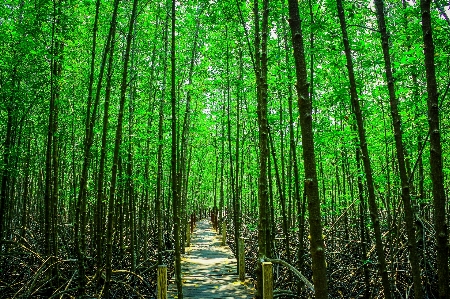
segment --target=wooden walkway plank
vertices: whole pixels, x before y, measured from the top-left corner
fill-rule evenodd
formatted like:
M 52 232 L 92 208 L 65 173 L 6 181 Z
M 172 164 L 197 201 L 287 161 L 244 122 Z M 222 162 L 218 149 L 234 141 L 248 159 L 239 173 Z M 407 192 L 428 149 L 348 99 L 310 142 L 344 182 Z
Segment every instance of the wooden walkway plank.
M 188 299 L 193 298 L 199 299 L 206 298 L 238 298 L 249 299 L 254 297 L 254 289 L 248 285 L 250 281 L 240 282 L 236 272 L 237 268 L 237 262 L 231 250 L 228 246 L 221 246 L 221 241 L 208 220 L 202 220 L 197 223 L 196 228 L 191 238 L 191 246 L 186 249 L 186 254 L 182 255 L 182 270 L 183 292 L 184 298 Z M 170 283 L 168 292 L 169 298 L 177 298 L 177 293 L 176 286 L 173 280 Z

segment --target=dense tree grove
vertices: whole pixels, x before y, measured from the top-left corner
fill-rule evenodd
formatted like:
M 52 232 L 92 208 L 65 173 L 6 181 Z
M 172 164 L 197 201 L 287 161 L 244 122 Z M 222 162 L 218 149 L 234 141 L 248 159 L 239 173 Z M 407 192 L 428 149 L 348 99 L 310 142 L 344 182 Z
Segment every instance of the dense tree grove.
M 178 298 L 183 298 L 180 255 L 185 252 L 187 231 L 193 218 L 210 217 L 218 230 L 227 227 L 228 243 L 238 256 L 238 238 L 245 237 L 246 269 L 257 289 L 256 298 L 261 298 L 261 260 L 283 260 L 298 270 L 314 287 L 298 278 L 284 265 L 275 264 L 274 284 L 280 298 L 448 298 L 449 291 L 450 133 L 450 2 L 443 0 L 395 1 L 301 0 L 222 0 L 151 1 L 129 0 L 4 0 L 0 5 L 0 178 L 0 298 L 122 297 L 156 297 L 156 266 L 166 263 L 178 291 Z

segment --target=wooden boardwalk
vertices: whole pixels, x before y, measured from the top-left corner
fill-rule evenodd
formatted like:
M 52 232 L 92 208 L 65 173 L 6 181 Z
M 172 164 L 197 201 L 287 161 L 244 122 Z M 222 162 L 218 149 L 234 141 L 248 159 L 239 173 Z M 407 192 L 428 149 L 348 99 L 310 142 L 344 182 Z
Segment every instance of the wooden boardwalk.
M 208 220 L 202 220 L 198 222 L 191 239 L 191 246 L 186 249 L 186 253 L 182 257 L 182 270 L 183 292 L 184 298 L 194 298 L 198 299 L 209 298 L 220 298 L 225 299 L 242 298 L 249 299 L 254 297 L 254 289 L 248 286 L 249 282 L 240 282 L 236 273 L 237 265 L 236 259 L 228 246 L 221 246 L 221 242 L 219 237 Z M 172 279 L 168 288 L 168 298 L 177 298 L 177 292 L 175 283 Z

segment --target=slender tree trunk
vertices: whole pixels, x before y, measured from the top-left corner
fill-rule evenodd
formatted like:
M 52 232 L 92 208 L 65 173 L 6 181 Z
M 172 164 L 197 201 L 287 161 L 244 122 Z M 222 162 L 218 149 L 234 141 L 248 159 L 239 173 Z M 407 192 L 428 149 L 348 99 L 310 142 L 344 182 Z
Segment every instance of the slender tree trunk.
M 61 72 L 62 51 L 63 47 L 59 39 L 60 21 L 59 21 L 61 10 L 57 2 L 53 1 L 52 41 L 51 52 L 52 56 L 51 63 L 51 88 L 49 114 L 47 140 L 46 158 L 45 187 L 44 201 L 45 205 L 45 220 L 44 224 L 45 238 L 45 249 L 46 255 L 51 257 L 51 274 L 53 278 L 58 275 L 56 260 L 57 250 L 57 237 L 56 226 L 57 220 L 58 188 L 58 139 L 56 135 L 58 128 L 58 104 L 60 94 L 59 79 Z
M 381 34 L 382 46 L 385 63 L 385 69 L 389 94 L 392 119 L 393 123 L 394 135 L 396 146 L 397 157 L 402 187 L 402 198 L 404 206 L 406 227 L 408 240 L 409 260 L 411 265 L 414 287 L 414 295 L 416 299 L 420 299 L 424 297 L 420 272 L 419 258 L 418 258 L 415 240 L 415 232 L 413 211 L 411 206 L 410 187 L 405 161 L 404 152 L 405 151 L 402 139 L 403 134 L 401 128 L 401 118 L 398 109 L 398 100 L 395 94 L 395 89 L 389 50 L 389 36 L 386 27 L 384 12 L 384 5 L 383 0 L 375 0 L 375 3 L 379 28 Z
M 49 112 L 47 135 L 46 152 L 45 174 L 45 178 L 44 209 L 44 227 L 45 249 L 46 256 L 51 254 L 51 201 L 52 197 L 51 193 L 52 189 L 52 146 L 54 131 L 53 133 L 54 111 L 54 96 L 53 91 L 54 87 L 53 69 L 54 65 L 53 58 L 54 57 L 53 52 L 54 42 L 53 44 L 54 29 L 53 27 L 52 40 L 52 49 L 51 72 L 51 90 Z
M 425 197 L 424 190 L 424 172 L 422 154 L 421 148 L 422 150 L 422 144 L 421 137 L 422 136 L 418 135 L 418 153 L 419 183 L 419 194 L 420 212 L 421 217 L 424 217 L 425 213 L 424 208 L 424 201 Z
M 9 184 L 9 163 L 11 144 L 12 131 L 13 119 L 12 115 L 13 113 L 12 101 L 11 99 L 7 106 L 7 115 L 6 134 L 4 144 L 3 163 L 4 167 L 2 175 L 2 180 L 0 198 L 0 252 L 2 252 L 3 248 L 2 242 L 4 237 L 8 237 L 3 233 L 6 232 L 6 214 L 8 194 Z
M 369 196 L 369 207 L 375 235 L 376 244 L 376 248 L 379 264 L 379 273 L 382 278 L 382 282 L 385 298 L 390 299 L 391 297 L 390 283 L 387 270 L 386 269 L 386 261 L 383 243 L 381 233 L 380 222 L 378 216 L 378 210 L 375 195 L 373 177 L 365 130 L 363 124 L 363 119 L 356 88 L 356 82 L 354 74 L 353 65 L 349 43 L 344 12 L 341 0 L 337 0 L 338 13 L 340 21 L 343 38 L 344 48 L 346 56 L 348 72 L 350 84 L 350 92 L 352 105 L 358 128 L 358 132 L 363 162 L 366 178 Z
M 76 210 L 75 233 L 75 245 L 78 257 L 79 285 L 78 293 L 82 296 L 85 292 L 86 279 L 85 272 L 85 266 L 84 262 L 85 258 L 85 237 L 86 215 L 86 201 L 88 172 L 90 161 L 90 151 L 93 141 L 93 129 L 95 122 L 99 100 L 99 92 L 96 95 L 92 115 L 91 117 L 91 111 L 93 92 L 94 72 L 96 49 L 96 43 L 98 27 L 98 19 L 100 4 L 100 0 L 97 0 L 95 14 L 93 29 L 93 35 L 91 55 L 90 73 L 89 80 L 86 118 L 85 127 L 85 135 L 84 152 L 82 172 L 80 180 L 80 190 L 78 196 L 78 201 Z M 104 67 L 102 66 L 100 72 L 99 78 L 100 84 L 96 87 L 101 89 L 101 79 L 102 81 Z M 107 53 L 105 48 L 105 51 L 103 57 L 105 62 Z M 108 38 L 106 48 L 109 46 L 109 36 Z
M 285 146 L 284 125 L 285 127 L 283 116 L 284 116 L 283 111 L 283 107 L 282 103 L 283 97 L 280 96 L 280 125 L 279 129 L 280 135 L 280 148 L 281 172 L 280 177 L 281 175 L 281 189 L 283 193 L 283 196 L 285 208 L 285 213 L 283 213 L 283 217 L 286 217 L 286 229 L 290 228 L 289 215 L 289 202 L 286 202 L 286 198 L 289 196 L 286 196 L 286 173 L 285 168 L 286 170 L 285 163 Z M 289 238 L 289 234 L 288 229 L 286 237 Z M 290 260 L 290 250 L 288 256 L 288 260 Z
M 288 0 L 289 6 L 289 22 L 291 30 L 295 62 L 297 81 L 298 105 L 300 118 L 305 176 L 305 191 L 307 195 L 308 201 L 310 232 L 311 239 L 310 239 L 312 263 L 313 277 L 316 299 L 323 299 L 328 298 L 328 290 L 326 273 L 325 250 L 322 229 L 320 206 L 314 146 L 312 123 L 312 104 L 309 95 L 309 87 L 307 81 L 307 77 L 306 64 L 304 52 L 303 37 L 300 18 L 298 8 L 298 2 L 295 0 Z
M 257 82 L 257 108 L 258 120 L 259 142 L 259 167 L 258 190 L 259 221 L 258 224 L 258 261 L 270 256 L 270 227 L 269 225 L 270 215 L 268 195 L 267 162 L 269 157 L 268 140 L 267 100 L 267 47 L 268 25 L 268 17 L 269 11 L 268 4 L 268 0 L 263 0 L 262 24 L 262 28 L 260 33 L 259 0 L 254 0 L 254 12 L 255 38 L 254 42 L 255 56 L 255 74 Z M 261 263 L 257 264 L 257 286 L 258 284 L 256 299 L 262 298 L 262 274 Z
M 274 199 L 273 185 L 272 166 L 272 160 L 269 153 L 267 164 L 268 189 L 268 193 L 269 201 L 268 206 L 270 213 L 268 213 L 269 232 L 270 236 L 270 240 L 274 240 L 276 232 L 275 220 Z M 273 252 L 275 248 L 274 247 L 274 242 L 270 242 L 268 251 Z
M 131 94 L 129 104 L 128 137 L 128 149 L 127 158 L 126 181 L 126 192 L 128 200 L 128 209 L 130 246 L 130 253 L 131 271 L 135 273 L 136 265 L 136 253 L 135 249 L 136 241 L 136 234 L 135 211 L 135 193 L 133 179 L 133 148 L 132 144 L 133 128 L 133 118 L 134 110 L 133 105 L 134 91 L 131 91 Z M 131 71 L 133 68 L 133 54 L 131 64 Z
M 274 167 L 275 171 L 276 181 L 277 187 L 279 191 L 280 201 L 282 212 L 281 210 L 282 216 L 282 224 L 284 237 L 284 241 L 286 250 L 286 257 L 289 262 L 291 259 L 289 240 L 288 221 L 287 216 L 286 201 L 279 170 L 278 167 L 273 139 L 273 137 L 270 128 L 269 130 L 269 139 L 271 150 Z
M 226 38 L 227 42 L 226 47 L 226 61 L 227 93 L 227 124 L 228 144 L 229 162 L 229 166 L 231 194 L 231 201 L 233 209 L 233 219 L 234 230 L 235 252 L 235 256 L 239 256 L 239 248 L 238 244 L 239 236 L 239 228 L 237 224 L 238 219 L 237 202 L 237 187 L 235 183 L 237 180 L 236 174 L 233 165 L 232 143 L 231 136 L 231 103 L 230 64 L 230 51 L 228 42 L 229 38 L 228 33 L 228 28 L 226 25 Z M 239 260 L 237 266 L 237 273 L 239 268 Z M 236 169 L 237 167 L 237 161 L 236 163 Z
M 294 130 L 293 103 L 292 80 L 291 72 L 289 70 L 287 75 L 289 84 L 288 85 L 288 99 L 289 121 L 289 134 L 290 148 L 291 164 L 293 168 L 294 184 L 294 196 L 295 202 L 298 207 L 302 207 L 300 195 L 300 182 L 297 158 L 296 143 L 294 134 Z M 298 220 L 298 224 L 299 232 L 298 236 L 299 240 L 299 245 L 297 253 L 297 257 L 298 263 L 297 262 L 298 269 L 303 269 L 304 243 L 303 239 L 304 233 L 304 218 L 300 215 L 304 215 L 304 210 L 298 210 L 297 213 L 299 215 Z M 288 43 L 288 39 L 287 35 L 285 22 L 283 22 L 282 26 L 284 38 L 284 44 L 286 65 L 289 66 L 290 64 L 290 60 Z M 289 174 L 288 177 L 292 177 Z M 284 0 L 283 5 L 284 7 Z
M 239 242 L 240 237 L 241 219 L 241 213 L 240 209 L 241 199 L 239 195 L 239 162 L 240 142 L 240 110 L 241 96 L 240 91 L 241 89 L 239 85 L 237 88 L 236 107 L 236 137 L 235 160 L 235 183 L 233 208 L 234 212 L 233 214 L 234 218 L 234 232 L 236 253 L 236 257 L 238 257 L 240 253 Z M 242 64 L 243 66 L 242 57 L 242 51 L 243 50 L 239 49 L 239 61 L 238 59 L 239 67 L 239 71 L 238 80 L 239 84 L 243 81 L 242 77 L 243 75 Z M 241 260 L 237 259 L 237 268 L 236 270 L 239 274 L 240 261 Z
M 221 160 L 220 181 L 220 189 L 219 210 L 219 223 L 220 223 L 219 227 L 221 230 L 222 226 L 224 210 L 224 178 L 225 156 L 225 121 L 224 123 L 225 115 L 225 103 L 222 104 L 221 131 Z
M 186 105 L 184 118 L 181 137 L 181 149 L 178 173 L 178 193 L 181 205 L 181 217 L 183 225 L 182 225 L 181 229 L 184 233 L 181 235 L 183 236 L 181 244 L 181 253 L 185 253 L 185 230 L 187 222 L 186 205 L 186 198 L 184 195 L 187 189 L 187 185 L 183 184 L 187 181 L 186 176 L 186 160 L 187 152 L 189 145 L 190 121 L 191 108 L 190 107 L 191 97 L 191 93 L 189 88 L 188 88 L 186 100 Z M 193 46 L 191 56 L 188 78 L 188 86 L 192 86 L 192 80 L 195 63 L 195 60 L 197 48 L 197 42 L 199 33 L 200 25 L 200 14 L 201 13 L 197 12 L 196 29 L 194 36 Z
M 390 163 L 389 144 L 387 133 L 387 129 L 385 113 L 383 105 L 381 104 L 383 123 L 384 133 L 385 149 L 385 153 L 386 177 L 386 184 L 387 186 L 386 191 L 385 206 L 387 214 L 387 229 L 388 231 L 386 236 L 388 247 L 390 252 L 392 252 L 393 244 L 393 231 L 392 229 L 393 223 L 391 207 L 392 206 L 391 201 L 392 197 L 391 184 L 391 167 L 389 167 Z
M 151 190 L 149 190 L 150 182 L 150 168 L 151 154 L 150 150 L 151 138 L 151 125 L 154 118 L 153 116 L 149 115 L 147 119 L 147 134 L 145 150 L 147 156 L 145 159 L 144 174 L 144 178 L 146 186 L 144 193 L 144 199 L 141 203 L 139 231 L 141 231 L 141 241 L 143 248 L 143 257 L 144 261 L 148 261 L 148 257 L 149 225 L 152 226 L 152 220 L 149 224 L 149 218 L 154 219 L 158 236 L 158 228 L 159 214 L 161 211 L 156 209 L 157 203 L 161 194 L 156 191 L 157 194 L 155 198 L 155 209 L 151 209 L 150 200 L 150 194 Z M 161 23 L 160 20 L 161 5 L 157 5 L 156 24 L 154 33 L 154 37 L 152 41 L 153 45 L 151 57 L 151 66 L 149 80 L 151 91 L 148 98 L 148 111 L 152 111 L 157 98 L 158 88 L 155 79 L 155 75 L 156 71 L 155 64 L 157 57 L 157 40 L 161 33 L 162 34 L 164 45 L 167 48 L 165 39 L 167 35 L 167 28 L 168 16 L 166 13 L 166 21 L 160 32 Z M 163 67 L 166 72 L 166 60 L 164 57 Z M 159 239 L 158 242 L 158 257 L 161 250 L 159 250 L 160 246 Z M 162 145 L 158 139 L 158 156 L 159 154 L 159 147 Z M 166 49 L 162 53 L 162 55 L 166 55 Z M 158 172 L 157 174 L 157 188 L 158 190 Z M 159 126 L 158 128 L 158 137 L 159 139 Z M 160 205 L 157 206 L 160 210 Z M 165 92 L 164 87 L 163 88 L 163 92 Z M 151 214 L 152 210 L 154 214 Z M 165 86 L 165 81 L 163 85 Z
M 104 231 L 103 215 L 104 187 L 105 164 L 107 151 L 107 137 L 109 117 L 109 110 L 111 94 L 112 77 L 115 45 L 115 21 L 114 23 L 112 33 L 110 30 L 111 38 L 111 46 L 109 49 L 109 57 L 106 82 L 105 98 L 103 120 L 103 124 L 101 142 L 101 149 L 99 166 L 98 170 L 97 191 L 97 212 L 98 210 L 97 219 L 97 229 L 99 233 L 96 240 L 97 254 L 97 271 L 101 270 L 103 251 L 103 229 Z M 96 275 L 100 275 L 99 271 Z M 118 5 L 118 0 L 116 4 Z
M 172 122 L 172 136 L 171 159 L 171 168 L 172 190 L 172 202 L 174 230 L 175 248 L 175 280 L 177 287 L 178 298 L 183 299 L 182 283 L 181 278 L 181 266 L 180 243 L 180 220 L 178 208 L 179 206 L 178 187 L 177 172 L 177 151 L 176 108 L 176 87 L 175 83 L 176 79 L 175 50 L 175 36 L 176 30 L 175 25 L 176 17 L 175 13 L 176 1 L 172 0 L 172 12 L 171 49 L 171 96 Z
M 214 194 L 213 209 L 214 217 L 213 228 L 217 233 L 218 231 L 218 215 L 217 194 L 217 185 L 218 175 L 219 157 L 217 149 L 218 128 L 217 126 L 216 128 L 214 142 L 214 152 L 215 162 L 214 181 L 214 185 L 213 189 Z M 192 223 L 191 226 L 192 228 Z
M 118 252 L 119 260 L 118 264 L 123 268 L 124 254 L 125 256 L 124 234 L 124 230 L 127 227 L 125 213 L 126 213 L 125 198 L 123 184 L 119 184 L 116 192 L 118 194 L 116 202 L 114 207 L 116 212 L 113 215 L 113 223 L 117 223 L 117 231 L 113 232 L 116 236 L 117 244 L 119 248 Z M 118 161 L 118 177 L 117 181 L 121 182 L 122 178 L 124 178 L 123 171 L 123 160 L 122 156 L 119 156 Z
M 235 226 L 234 237 L 237 242 L 236 238 L 237 218 L 237 211 L 235 210 L 237 202 L 236 196 L 235 173 L 233 165 L 232 143 L 231 136 L 231 102 L 230 104 L 231 98 L 231 92 L 229 68 L 229 55 L 228 44 L 227 46 L 227 126 L 228 142 L 229 168 L 231 195 L 231 201 L 233 208 L 233 225 Z M 239 249 L 237 245 L 235 248 L 235 255 L 238 256 L 238 251 Z M 239 267 L 239 265 L 236 266 Z
M 23 194 L 22 219 L 21 224 L 22 228 L 21 233 L 22 240 L 21 241 L 25 240 L 25 239 L 28 223 L 27 218 L 28 220 L 29 202 L 29 195 L 30 185 L 31 185 L 29 181 L 30 179 L 30 173 L 31 151 L 31 138 L 29 138 L 27 144 L 27 153 L 25 165 L 25 176 L 23 184 Z
M 53 126 L 52 153 L 52 172 L 51 208 L 51 240 L 52 262 L 54 265 L 52 268 L 52 276 L 56 278 L 56 286 L 58 285 L 59 275 L 57 262 L 58 244 L 57 240 L 58 236 L 57 229 L 57 225 L 59 218 L 58 208 L 59 198 L 59 131 L 59 124 L 60 88 L 61 83 L 60 80 L 62 69 L 62 59 L 63 43 L 57 39 L 55 46 L 55 51 L 56 49 L 53 73 L 54 71 L 54 87 L 53 91 L 54 101 L 53 121 L 52 126 Z M 59 18 L 57 18 L 55 26 L 59 25 Z M 58 7 L 58 16 L 62 10 Z
M 169 16 L 167 13 L 166 17 L 163 35 L 164 44 L 163 67 L 163 74 L 162 91 L 159 109 L 158 134 L 158 141 L 157 168 L 158 166 L 157 175 L 157 185 L 155 207 L 157 215 L 157 222 L 158 244 L 158 264 L 160 265 L 163 263 L 162 258 L 163 242 L 162 233 L 162 213 L 161 206 L 163 199 L 162 193 L 163 173 L 163 144 L 164 138 L 163 134 L 164 116 L 164 108 L 166 92 L 165 93 L 166 88 L 167 62 L 167 55 L 168 33 Z
M 448 231 L 446 215 L 446 199 L 444 186 L 443 165 L 441 138 L 439 119 L 439 111 L 438 94 L 435 70 L 435 63 L 434 58 L 435 54 L 432 33 L 431 15 L 430 8 L 431 0 L 421 0 L 420 3 L 422 19 L 422 26 L 427 86 L 428 106 L 428 117 L 430 140 L 430 162 L 434 211 L 434 217 L 437 245 L 437 255 L 439 298 L 448 298 L 450 290 L 449 283 L 449 267 L 448 262 L 449 258 L 448 235 Z
M 137 9 L 138 0 L 133 0 L 133 4 L 132 13 L 130 19 L 126 43 L 126 48 L 124 56 L 124 63 L 122 77 L 118 119 L 115 138 L 111 183 L 109 198 L 108 222 L 106 236 L 107 234 L 106 243 L 107 248 L 106 257 L 106 276 L 104 290 L 103 294 L 106 298 L 110 298 L 110 287 L 112 271 L 112 239 L 113 229 L 114 201 L 116 193 L 117 172 L 119 160 L 119 153 L 122 137 L 123 120 L 125 101 L 126 97 L 127 83 L 128 65 L 130 56 L 130 52 Z
M 343 179 L 342 178 L 343 190 L 343 194 L 342 194 L 344 201 L 343 206 L 348 206 L 349 200 L 348 201 L 347 190 L 347 179 L 348 175 L 346 172 L 345 166 L 345 162 L 347 158 L 347 153 L 346 149 L 342 148 L 341 161 L 341 167 Z M 350 241 L 349 230 L 349 213 L 345 213 L 344 220 L 344 239 L 348 241 L 349 239 Z M 344 129 L 344 124 L 342 127 L 343 131 Z
M 364 293 L 364 298 L 369 299 L 371 295 L 370 276 L 367 260 L 368 259 L 367 254 L 367 247 L 368 243 L 366 239 L 366 235 L 365 231 L 366 225 L 365 221 L 366 215 L 366 208 L 363 196 L 364 191 L 363 190 L 363 186 L 362 179 L 360 175 L 357 176 L 358 194 L 360 203 L 359 205 L 360 227 L 360 232 L 362 263 L 363 267 L 365 288 Z M 361 167 L 360 158 L 360 150 L 358 147 L 356 150 L 356 157 L 357 167 L 358 171 L 362 171 Z

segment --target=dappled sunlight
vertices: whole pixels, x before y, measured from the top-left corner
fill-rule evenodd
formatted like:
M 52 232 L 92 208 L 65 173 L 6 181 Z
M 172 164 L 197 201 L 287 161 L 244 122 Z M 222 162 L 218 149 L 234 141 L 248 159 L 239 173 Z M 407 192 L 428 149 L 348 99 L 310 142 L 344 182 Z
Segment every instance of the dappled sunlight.
M 221 242 L 217 233 L 213 230 L 210 222 L 206 220 L 200 220 L 192 236 L 191 245 L 181 259 L 182 263 L 182 279 L 184 298 L 252 298 L 254 289 L 250 280 L 240 282 L 236 273 L 237 266 L 237 262 L 233 254 L 228 246 L 220 246 Z M 169 285 L 169 294 L 176 294 L 175 284 Z

